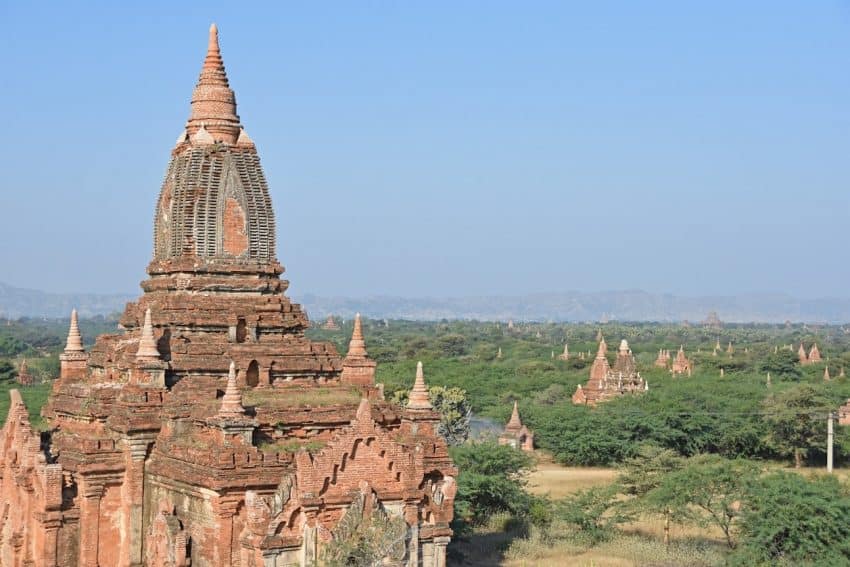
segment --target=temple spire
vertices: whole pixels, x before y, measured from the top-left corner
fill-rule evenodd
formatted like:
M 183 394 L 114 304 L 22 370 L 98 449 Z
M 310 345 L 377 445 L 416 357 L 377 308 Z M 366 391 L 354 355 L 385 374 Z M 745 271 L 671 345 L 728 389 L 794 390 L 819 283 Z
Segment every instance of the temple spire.
M 603 336 L 599 342 L 599 343 L 599 344 L 596 356 L 597 359 L 605 358 L 607 351 L 607 345 Z M 601 331 L 600 334 L 601 336 Z
M 212 24 L 209 31 L 208 46 L 206 55 L 198 81 L 192 96 L 191 113 L 187 126 L 190 139 L 195 142 L 195 134 L 203 127 L 215 141 L 220 141 L 230 144 L 236 144 L 241 128 L 239 118 L 236 112 L 235 94 L 230 88 L 219 46 L 218 31 L 216 25 Z
M 415 381 L 414 385 L 410 393 L 408 403 L 406 407 L 410 409 L 432 409 L 432 406 L 430 402 L 428 389 L 425 383 L 422 362 L 420 361 L 417 365 Z
M 208 48 L 207 57 L 205 61 L 205 67 L 208 62 L 218 60 L 218 65 L 222 64 L 218 39 L 218 32 L 216 23 L 212 23 L 209 29 Z
M 235 363 L 231 360 L 228 376 L 226 388 L 222 401 L 218 415 L 221 417 L 231 417 L 229 418 L 241 417 L 245 415 L 245 411 L 242 405 L 242 395 L 236 383 L 236 370 Z
M 79 331 L 77 309 L 72 309 L 71 316 L 70 325 L 65 348 L 64 353 L 80 352 L 84 352 L 81 335 Z
M 522 423 L 519 415 L 518 408 L 518 404 L 515 400 L 513 407 L 512 414 L 506 426 L 506 429 L 511 430 L 518 430 L 522 427 Z
M 353 333 L 349 345 L 347 356 L 350 357 L 355 357 L 362 358 L 367 356 L 367 351 L 366 351 L 364 338 L 362 333 L 361 318 L 360 314 L 358 312 L 355 316 Z
M 156 341 L 154 336 L 151 318 L 151 311 L 149 307 L 145 312 L 145 316 L 138 347 L 136 355 L 137 358 L 159 358 L 160 354 L 157 348 Z

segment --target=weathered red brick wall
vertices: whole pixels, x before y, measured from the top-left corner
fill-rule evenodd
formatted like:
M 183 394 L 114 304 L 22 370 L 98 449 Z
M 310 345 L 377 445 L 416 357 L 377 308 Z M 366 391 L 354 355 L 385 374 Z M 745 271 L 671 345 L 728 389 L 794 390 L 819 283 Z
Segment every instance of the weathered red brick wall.
M 223 248 L 226 253 L 233 256 L 240 256 L 248 249 L 248 238 L 246 228 L 246 215 L 240 204 L 236 199 L 228 197 L 225 202 L 225 208 L 223 218 Z
M 60 524 L 62 500 L 62 471 L 59 465 L 48 463 L 45 455 L 41 450 L 41 435 L 31 427 L 27 410 L 17 390 L 10 390 L 11 402 L 6 422 L 0 432 L 0 563 L 5 566 L 34 565 L 48 567 L 67 566 L 72 567 L 77 563 L 57 557 L 57 540 Z

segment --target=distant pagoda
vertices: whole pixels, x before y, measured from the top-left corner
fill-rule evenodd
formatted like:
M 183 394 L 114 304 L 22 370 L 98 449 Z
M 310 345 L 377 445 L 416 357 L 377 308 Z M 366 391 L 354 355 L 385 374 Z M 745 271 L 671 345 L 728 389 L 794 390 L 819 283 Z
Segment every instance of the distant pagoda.
M 598 350 L 590 371 L 590 377 L 584 388 L 579 384 L 571 399 L 575 405 L 594 405 L 624 394 L 641 392 L 648 389 L 648 385 L 637 370 L 636 362 L 626 339 L 621 341 L 613 369 L 609 364 L 607 358 L 607 346 L 603 336 L 599 343 Z
M 325 330 L 331 330 L 335 331 L 340 329 L 339 325 L 336 322 L 333 315 L 328 315 L 326 321 L 322 327 Z
M 723 328 L 723 323 L 718 316 L 717 311 L 711 311 L 703 322 L 703 326 L 709 329 L 713 329 L 718 330 Z
M 533 452 L 534 444 L 534 433 L 524 425 L 520 418 L 517 402 L 515 400 L 511 416 L 502 433 L 497 440 L 500 445 L 508 445 L 520 450 L 528 452 Z
M 659 353 L 654 362 L 654 366 L 658 368 L 668 368 L 671 359 L 670 350 L 659 349 Z
M 671 369 L 673 374 L 686 374 L 690 375 L 693 369 L 692 361 L 686 357 L 683 346 L 680 346 L 675 359 L 673 361 Z
M 24 386 L 28 386 L 33 385 L 34 379 L 28 368 L 27 360 L 23 359 L 20 365 L 17 380 L 18 383 Z

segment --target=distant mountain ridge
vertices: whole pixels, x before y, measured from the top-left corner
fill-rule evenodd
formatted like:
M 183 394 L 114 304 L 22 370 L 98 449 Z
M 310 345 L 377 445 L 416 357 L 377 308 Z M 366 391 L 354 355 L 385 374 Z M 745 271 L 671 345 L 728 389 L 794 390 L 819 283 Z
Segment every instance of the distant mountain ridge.
M 324 297 L 308 294 L 293 296 L 294 300 L 303 304 L 313 321 L 319 321 L 332 314 L 348 318 L 359 312 L 368 317 L 375 318 L 423 320 L 458 319 L 537 321 L 598 321 L 607 319 L 625 321 L 702 321 L 713 310 L 723 322 L 755 322 L 780 323 L 788 320 L 795 321 L 837 323 L 850 322 L 850 299 L 833 298 L 799 299 L 785 294 L 761 293 L 726 296 L 689 297 L 635 290 L 624 291 L 539 293 L 519 296 L 479 296 L 448 298 L 408 298 L 392 296 L 348 297 Z M 0 282 L 0 317 L 67 317 L 72 308 L 77 308 L 82 316 L 105 315 L 122 311 L 126 303 L 135 299 L 139 294 L 71 294 L 53 293 L 14 287 Z
M 87 317 L 95 315 L 105 315 L 121 311 L 127 302 L 132 300 L 137 296 L 129 294 L 60 293 L 52 293 L 36 290 L 16 287 L 0 282 L 0 317 L 7 318 L 32 317 L 60 318 L 69 316 L 71 309 L 76 308 L 82 317 Z
M 723 322 L 750 322 L 781 323 L 787 321 L 838 323 L 850 322 L 850 299 L 830 298 L 803 300 L 779 293 L 762 293 L 722 296 L 689 297 L 635 290 L 624 291 L 539 293 L 520 296 L 489 296 L 446 298 L 406 298 L 387 296 L 377 296 L 361 298 L 329 298 L 306 294 L 299 298 L 307 308 L 312 320 L 316 321 L 330 314 L 352 317 L 358 311 L 365 316 L 377 318 L 427 320 L 454 319 L 552 321 L 599 321 L 607 319 L 625 321 L 702 321 L 714 310 Z

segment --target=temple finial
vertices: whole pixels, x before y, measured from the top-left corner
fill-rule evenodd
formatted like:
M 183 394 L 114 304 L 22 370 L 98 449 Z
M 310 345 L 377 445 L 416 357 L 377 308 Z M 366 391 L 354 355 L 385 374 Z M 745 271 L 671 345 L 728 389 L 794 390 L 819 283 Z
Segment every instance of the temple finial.
M 417 363 L 416 375 L 414 385 L 410 393 L 407 408 L 414 409 L 433 409 L 429 399 L 429 392 L 424 380 L 424 374 L 422 362 L 421 361 Z
M 518 430 L 522 427 L 522 423 L 519 415 L 518 408 L 518 404 L 515 400 L 513 407 L 512 414 L 506 426 L 506 429 L 514 429 Z
M 358 312 L 355 316 L 353 332 L 350 342 L 347 357 L 355 357 L 362 358 L 367 356 L 367 352 L 365 346 L 365 341 L 362 333 L 361 318 L 360 314 Z
M 153 331 L 150 307 L 145 312 L 145 316 L 138 348 L 136 355 L 137 358 L 159 358 L 160 354 L 157 348 L 156 342 Z
M 603 337 L 600 341 L 599 344 L 596 356 L 597 359 L 605 358 L 605 356 L 607 352 L 607 345 Z
M 236 102 L 234 93 L 230 88 L 220 50 L 217 26 L 212 24 L 209 30 L 208 48 L 197 84 L 193 93 L 191 115 L 186 127 L 191 141 L 195 139 L 195 134 L 203 124 L 214 140 L 235 145 L 241 130 L 239 118 L 236 112 Z
M 236 369 L 235 362 L 231 361 L 228 374 L 227 384 L 220 408 L 219 413 L 219 417 L 240 417 L 244 415 L 245 411 L 242 405 L 242 396 L 236 382 Z
M 77 310 L 73 309 L 71 313 L 71 317 L 68 335 L 67 338 L 65 350 L 66 353 L 77 352 L 84 352 L 81 335 L 79 330 Z
M 218 32 L 216 23 L 211 23 L 209 30 L 209 37 L 208 52 L 212 52 L 219 53 Z

